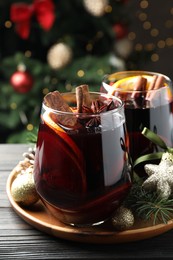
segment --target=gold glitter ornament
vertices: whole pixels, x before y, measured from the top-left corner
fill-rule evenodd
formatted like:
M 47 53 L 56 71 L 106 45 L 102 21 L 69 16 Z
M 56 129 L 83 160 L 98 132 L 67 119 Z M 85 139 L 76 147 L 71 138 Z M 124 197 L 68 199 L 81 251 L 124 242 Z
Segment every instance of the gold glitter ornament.
M 27 170 L 22 173 L 17 175 L 17 176 L 14 180 L 11 187 L 11 193 L 14 200 L 16 202 L 23 206 L 29 206 L 35 203 L 39 200 L 39 197 L 36 191 L 33 176 L 33 167 L 29 167 Z
M 126 208 L 123 206 L 122 206 L 118 208 L 112 217 L 112 223 L 115 228 L 120 231 L 126 230 L 133 226 L 134 224 L 134 217 L 132 211 L 130 209 Z
M 72 50 L 67 44 L 63 43 L 59 43 L 52 45 L 48 52 L 47 57 L 48 64 L 49 64 L 51 68 L 57 70 L 62 68 L 69 64 L 71 62 L 72 58 L 73 55 Z

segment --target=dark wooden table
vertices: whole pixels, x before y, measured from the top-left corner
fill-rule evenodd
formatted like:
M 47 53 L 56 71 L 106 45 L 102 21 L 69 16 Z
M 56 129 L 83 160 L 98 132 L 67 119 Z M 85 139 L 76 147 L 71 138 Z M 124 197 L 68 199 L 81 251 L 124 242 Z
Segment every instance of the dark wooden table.
M 77 242 L 69 241 L 53 237 L 35 229 L 23 220 L 16 214 L 11 206 L 6 193 L 6 184 L 9 174 L 19 161 L 23 159 L 22 154 L 28 149 L 28 145 L 10 144 L 12 145 L 0 144 L 0 259 L 79 259 L 173 259 L 173 230 L 156 237 L 142 241 L 132 242 L 124 244 L 103 245 L 93 244 L 85 244 Z

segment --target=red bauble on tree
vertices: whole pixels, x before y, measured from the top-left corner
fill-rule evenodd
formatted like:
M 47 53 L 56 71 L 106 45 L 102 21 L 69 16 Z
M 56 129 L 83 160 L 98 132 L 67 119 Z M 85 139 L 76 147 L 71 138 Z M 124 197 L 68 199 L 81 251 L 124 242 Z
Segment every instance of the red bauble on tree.
M 114 33 L 115 31 L 116 37 L 117 39 L 121 39 L 125 37 L 126 35 L 127 37 L 128 31 L 127 26 L 123 24 L 119 23 L 118 23 L 113 26 Z
M 31 89 L 33 85 L 33 78 L 29 72 L 25 70 L 23 66 L 20 66 L 17 71 L 13 73 L 10 79 L 10 82 L 15 91 L 19 93 L 26 93 L 31 90 Z

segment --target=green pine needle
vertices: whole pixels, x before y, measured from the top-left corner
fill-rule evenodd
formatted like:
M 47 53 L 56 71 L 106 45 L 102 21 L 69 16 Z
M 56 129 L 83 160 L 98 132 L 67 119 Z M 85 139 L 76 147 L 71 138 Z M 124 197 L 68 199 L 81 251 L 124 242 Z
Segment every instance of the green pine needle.
M 35 143 L 36 145 L 37 140 L 38 128 L 35 127 L 32 131 L 33 132 L 28 132 L 27 135 L 27 142 L 30 143 Z
M 145 191 L 139 183 L 140 182 L 135 182 L 132 187 L 130 192 L 125 202 L 126 205 L 131 208 L 131 209 L 137 217 L 141 218 L 147 221 L 149 220 L 153 220 L 153 224 L 155 225 L 159 223 L 163 223 L 166 224 L 173 216 L 173 198 L 167 199 L 160 198 L 156 192 L 151 192 Z

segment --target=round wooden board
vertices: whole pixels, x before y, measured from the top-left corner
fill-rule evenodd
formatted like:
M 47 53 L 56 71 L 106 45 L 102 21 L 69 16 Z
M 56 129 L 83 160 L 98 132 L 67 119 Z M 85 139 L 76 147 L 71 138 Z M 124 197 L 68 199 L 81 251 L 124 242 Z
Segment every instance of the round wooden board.
M 57 237 L 73 241 L 76 241 L 84 243 L 107 244 L 113 244 L 129 242 L 141 240 L 150 238 L 164 233 L 173 228 L 173 220 L 171 220 L 166 224 L 160 224 L 152 226 L 152 223 L 146 223 L 136 222 L 133 227 L 129 230 L 123 231 L 118 232 L 110 223 L 106 223 L 98 226 L 92 227 L 78 228 L 69 226 L 62 223 L 48 212 L 46 208 L 43 203 L 39 201 L 34 205 L 30 207 L 25 208 L 18 205 L 13 199 L 11 192 L 11 185 L 16 176 L 15 167 L 8 177 L 6 189 L 9 200 L 13 208 L 21 218 L 31 225 L 37 229 L 54 236 Z

